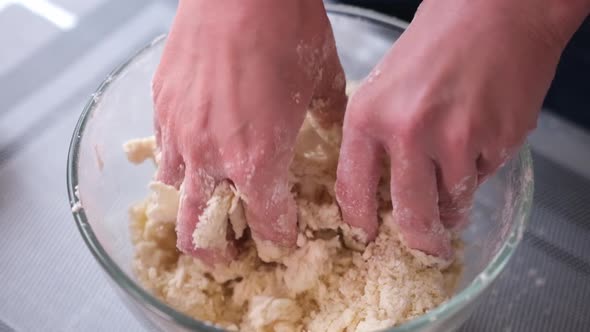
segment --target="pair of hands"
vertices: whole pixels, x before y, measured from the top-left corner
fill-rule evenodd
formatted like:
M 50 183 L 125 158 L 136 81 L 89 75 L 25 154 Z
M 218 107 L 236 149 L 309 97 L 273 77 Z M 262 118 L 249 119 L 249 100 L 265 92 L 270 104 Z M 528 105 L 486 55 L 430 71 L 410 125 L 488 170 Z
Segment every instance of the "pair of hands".
M 320 100 L 327 106 L 312 110 L 322 126 L 345 124 L 335 189 L 345 223 L 364 231 L 368 242 L 377 236 L 377 191 L 383 154 L 390 157 L 393 213 L 403 238 L 409 247 L 445 259 L 453 256 L 448 230 L 464 226 L 476 187 L 510 156 L 535 126 L 538 111 L 553 76 L 562 46 L 547 42 L 543 29 L 506 18 L 502 21 L 480 18 L 486 2 L 453 1 L 462 5 L 464 10 L 449 10 L 448 5 L 435 0 L 423 4 L 411 25 L 351 98 L 344 114 L 344 75 L 339 62 L 331 29 L 322 0 L 282 1 L 268 0 L 230 1 L 181 0 L 161 61 L 153 81 L 156 139 L 162 154 L 157 180 L 178 187 L 183 184 L 177 227 L 178 249 L 208 261 L 232 259 L 235 247 L 221 253 L 193 247 L 192 236 L 196 223 L 216 185 L 229 178 L 246 198 L 245 213 L 253 236 L 286 247 L 294 247 L 297 235 L 296 207 L 289 191 L 288 170 L 293 156 L 295 139 L 312 100 Z

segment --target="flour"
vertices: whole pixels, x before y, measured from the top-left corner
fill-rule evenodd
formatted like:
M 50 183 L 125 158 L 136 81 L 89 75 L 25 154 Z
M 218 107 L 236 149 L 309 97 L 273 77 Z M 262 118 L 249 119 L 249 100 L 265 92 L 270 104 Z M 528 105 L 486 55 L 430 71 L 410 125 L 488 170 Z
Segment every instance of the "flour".
M 152 195 L 146 200 L 133 206 L 130 210 L 132 237 L 135 248 L 134 271 L 141 284 L 170 306 L 199 320 L 211 322 L 224 329 L 246 331 L 368 331 L 394 326 L 419 316 L 438 306 L 452 295 L 461 270 L 459 261 L 446 268 L 426 265 L 402 244 L 392 224 L 391 202 L 381 198 L 379 212 L 381 223 L 377 240 L 365 246 L 362 231 L 348 227 L 342 221 L 333 190 L 336 171 L 337 146 L 320 137 L 339 137 L 335 135 L 318 135 L 307 118 L 299 136 L 291 172 L 292 193 L 297 204 L 299 234 L 295 250 L 284 251 L 270 243 L 250 238 L 238 191 L 227 182 L 218 184 L 193 234 L 193 242 L 200 247 L 220 248 L 226 245 L 229 228 L 240 240 L 240 255 L 228 265 L 208 266 L 193 257 L 179 253 L 175 247 L 176 237 L 173 220 L 178 209 L 178 194 L 176 188 L 156 183 L 151 184 Z M 126 150 L 131 152 L 130 161 L 153 158 L 154 150 L 147 154 L 143 149 L 150 145 L 148 139 L 128 144 Z M 271 260 L 279 263 L 264 263 Z
M 228 182 L 221 182 L 215 189 L 212 196 L 207 203 L 207 205 L 201 216 L 193 233 L 193 243 L 197 248 L 216 249 L 225 249 L 228 244 L 227 235 L 230 208 L 234 199 L 232 191 Z

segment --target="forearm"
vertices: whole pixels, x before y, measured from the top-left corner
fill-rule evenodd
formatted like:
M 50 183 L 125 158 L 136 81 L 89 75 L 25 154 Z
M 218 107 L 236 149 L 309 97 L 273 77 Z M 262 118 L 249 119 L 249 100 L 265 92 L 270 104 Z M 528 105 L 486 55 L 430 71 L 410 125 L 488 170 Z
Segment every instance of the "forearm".
M 546 11 L 545 16 L 541 13 L 539 15 L 541 20 L 545 20 L 546 22 L 553 30 L 557 38 L 565 45 L 577 30 L 585 19 L 590 13 L 590 0 L 545 0 L 542 2 L 547 2 L 547 7 L 551 10 Z M 537 3 L 533 0 L 529 0 L 525 2 Z
M 459 21 L 464 30 L 461 34 L 485 30 L 488 33 L 510 34 L 515 38 L 523 38 L 528 39 L 527 43 L 531 45 L 560 53 L 584 20 L 590 13 L 590 0 L 455 0 L 424 0 L 415 18 L 426 21 L 437 21 L 432 18 L 438 15 L 453 15 L 455 20 Z M 425 22 L 421 24 L 429 24 Z
M 538 34 L 532 37 L 544 38 L 548 46 L 553 46 L 561 50 L 563 49 L 584 20 L 590 12 L 590 0 L 521 0 L 517 1 L 509 0 L 479 0 L 489 3 L 492 12 L 501 15 L 513 15 L 515 20 L 521 20 L 524 29 L 528 28 L 531 34 Z
M 229 0 L 180 0 L 177 13 L 177 16 L 190 17 L 194 19 L 197 14 L 200 18 L 204 16 L 210 17 L 220 22 L 229 22 L 245 17 L 255 17 L 261 19 L 271 19 L 277 17 L 286 18 L 290 16 L 298 16 L 299 13 L 309 13 L 325 11 L 322 0 L 283 0 L 279 1 L 273 0 L 241 0 L 237 1 Z

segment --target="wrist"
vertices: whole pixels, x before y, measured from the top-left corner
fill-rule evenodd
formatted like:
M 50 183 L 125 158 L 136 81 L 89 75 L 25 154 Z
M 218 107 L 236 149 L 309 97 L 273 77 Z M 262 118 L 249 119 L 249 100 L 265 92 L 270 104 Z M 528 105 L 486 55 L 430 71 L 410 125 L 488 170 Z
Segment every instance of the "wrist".
M 242 0 L 238 1 L 218 0 L 214 1 L 208 0 L 180 0 L 177 9 L 175 17 L 168 35 L 167 44 L 169 47 L 179 51 L 177 56 L 186 56 L 191 57 L 193 53 L 202 51 L 194 45 L 202 42 L 206 39 L 209 47 L 213 47 L 212 43 L 219 41 L 226 40 L 230 36 L 235 36 L 237 31 L 240 27 L 244 28 L 244 22 L 253 21 L 252 17 L 256 15 L 248 8 L 256 6 L 252 3 L 261 0 Z
M 197 21 L 204 17 L 213 17 L 215 21 L 224 22 L 234 22 L 236 18 L 240 19 L 244 17 L 255 17 L 261 20 L 272 19 L 278 16 L 285 18 L 296 16 L 301 13 L 313 16 L 314 12 L 325 10 L 323 4 L 323 0 L 283 0 L 279 1 L 273 0 L 241 0 L 237 1 L 225 0 L 180 0 L 177 12 L 177 16 L 180 14 L 191 17 L 193 21 Z
M 322 0 L 241 0 L 237 1 L 229 0 L 180 0 L 167 43 L 183 48 L 190 52 L 195 42 L 200 42 L 205 39 L 213 43 L 225 43 L 229 40 L 258 36 L 262 33 L 272 33 L 277 35 L 295 33 L 305 27 L 313 27 L 317 22 L 323 23 L 328 20 Z
M 181 23 L 185 26 L 191 26 L 196 27 L 204 25 L 213 25 L 233 27 L 238 27 L 243 25 L 262 24 L 266 24 L 269 22 L 275 22 L 278 24 L 289 24 L 289 22 L 299 22 L 302 24 L 319 16 L 325 15 L 325 9 L 322 0 L 241 0 L 237 1 L 225 0 L 180 0 L 177 10 L 174 25 Z

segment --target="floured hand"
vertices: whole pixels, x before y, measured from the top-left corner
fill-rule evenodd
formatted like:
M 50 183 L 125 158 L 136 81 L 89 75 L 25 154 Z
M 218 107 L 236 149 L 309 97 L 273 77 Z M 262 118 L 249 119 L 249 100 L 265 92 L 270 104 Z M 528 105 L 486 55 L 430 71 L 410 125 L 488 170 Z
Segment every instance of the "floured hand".
M 292 159 L 295 139 L 312 100 L 323 107 L 312 108 L 319 123 L 325 125 L 341 123 L 346 99 L 344 93 L 344 76 L 337 56 L 332 32 L 321 0 L 278 2 L 274 0 L 226 1 L 200 1 L 182 0 L 153 82 L 156 141 L 160 151 L 157 180 L 181 189 L 179 213 L 176 227 L 179 249 L 210 263 L 229 260 L 236 254 L 231 232 L 227 232 L 228 244 L 225 248 L 200 248 L 193 242 L 193 234 L 210 198 L 218 184 L 228 179 L 235 186 L 243 202 L 246 217 L 253 237 L 288 248 L 294 246 L 297 238 L 296 211 L 288 182 L 288 169 Z
M 512 1 L 457 1 L 443 2 L 434 0 L 424 2 L 411 25 L 351 98 L 346 114 L 336 185 L 337 197 L 346 223 L 360 230 L 368 241 L 374 240 L 378 229 L 376 193 L 383 163 L 380 155 L 389 154 L 391 174 L 390 186 L 394 220 L 406 244 L 411 248 L 444 259 L 453 258 L 449 232 L 465 225 L 477 186 L 493 173 L 513 154 L 536 125 L 536 119 L 566 40 L 555 38 L 545 26 L 536 24 L 538 10 L 533 6 L 525 6 Z

